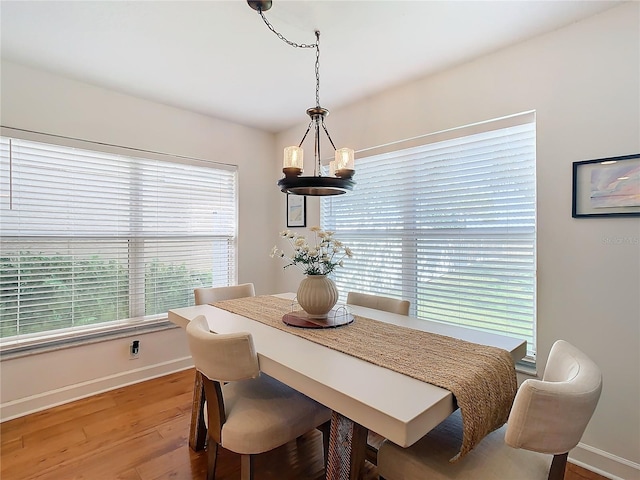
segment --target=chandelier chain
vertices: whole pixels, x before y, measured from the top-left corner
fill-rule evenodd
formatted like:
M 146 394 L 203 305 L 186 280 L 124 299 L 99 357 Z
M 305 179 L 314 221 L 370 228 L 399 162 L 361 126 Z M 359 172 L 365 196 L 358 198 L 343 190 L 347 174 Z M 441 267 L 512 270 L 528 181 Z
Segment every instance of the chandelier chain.
M 319 39 L 320 33 L 317 29 L 315 32 L 316 38 L 316 44 L 311 44 L 297 43 L 289 40 L 276 30 L 273 26 L 267 19 L 262 10 L 260 8 L 259 13 L 267 27 L 280 39 L 289 45 L 295 48 L 316 48 L 315 74 L 316 78 L 316 90 L 315 94 L 316 98 L 316 106 L 320 108 L 319 93 L 320 84 L 319 69 L 319 58 L 320 54 L 319 47 Z
M 317 48 L 317 44 L 299 44 L 289 40 L 280 33 L 276 31 L 272 24 L 268 21 L 261 9 L 259 12 L 263 20 L 270 30 L 279 38 L 286 43 L 296 48 Z
M 317 29 L 315 32 L 316 38 L 316 60 L 315 64 L 316 84 L 316 107 L 320 107 L 319 92 L 320 85 L 319 66 L 319 58 L 320 54 L 319 47 L 319 41 L 320 33 Z

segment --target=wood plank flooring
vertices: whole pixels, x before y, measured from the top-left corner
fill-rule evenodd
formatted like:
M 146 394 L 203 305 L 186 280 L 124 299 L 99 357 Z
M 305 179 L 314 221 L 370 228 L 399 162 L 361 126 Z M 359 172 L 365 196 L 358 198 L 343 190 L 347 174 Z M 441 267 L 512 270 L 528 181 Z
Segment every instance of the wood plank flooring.
M 194 371 L 189 370 L 108 392 L 0 424 L 0 478 L 4 480 L 199 480 L 205 477 L 206 456 L 203 452 L 195 453 L 187 446 Z M 321 434 L 315 430 L 278 449 L 258 456 L 256 460 L 256 480 L 320 480 L 324 478 Z M 240 460 L 238 455 L 221 449 L 216 480 L 235 480 L 239 478 Z M 570 463 L 565 480 L 604 480 L 604 478 Z M 368 462 L 362 480 L 377 480 L 376 468 Z

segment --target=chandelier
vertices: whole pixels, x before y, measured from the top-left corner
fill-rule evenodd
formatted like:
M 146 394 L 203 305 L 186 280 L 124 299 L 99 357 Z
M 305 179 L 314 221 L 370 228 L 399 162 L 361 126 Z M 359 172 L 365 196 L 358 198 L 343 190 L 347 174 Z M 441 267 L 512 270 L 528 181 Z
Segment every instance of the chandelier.
M 274 28 L 265 17 L 263 12 L 271 9 L 272 1 L 261 1 L 247 0 L 248 5 L 258 12 L 269 29 L 288 45 L 298 48 L 314 48 L 316 52 L 315 72 L 316 76 L 316 103 L 315 107 L 308 108 L 306 112 L 311 120 L 298 146 L 289 146 L 284 149 L 283 171 L 284 177 L 277 182 L 282 192 L 299 195 L 322 196 L 343 194 L 353 189 L 355 183 L 352 179 L 355 172 L 354 167 L 354 149 L 344 148 L 337 149 L 325 125 L 325 117 L 329 114 L 328 110 L 320 106 L 319 95 L 320 80 L 319 73 L 319 51 L 320 31 L 315 31 L 316 40 L 315 44 L 298 44 L 287 39 Z M 303 152 L 302 145 L 311 129 L 314 133 L 314 176 L 303 176 Z M 320 147 L 320 131 L 323 130 L 335 152 L 335 159 L 329 163 L 329 175 L 322 175 L 322 171 Z

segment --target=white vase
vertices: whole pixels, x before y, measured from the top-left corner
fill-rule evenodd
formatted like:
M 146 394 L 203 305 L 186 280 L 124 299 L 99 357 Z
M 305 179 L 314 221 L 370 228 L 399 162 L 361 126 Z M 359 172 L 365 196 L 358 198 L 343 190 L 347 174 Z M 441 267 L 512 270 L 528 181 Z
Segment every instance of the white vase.
M 308 318 L 321 319 L 327 318 L 328 313 L 338 301 L 339 294 L 335 283 L 325 275 L 308 275 L 300 283 L 297 293 L 297 301 L 302 308 L 308 314 Z

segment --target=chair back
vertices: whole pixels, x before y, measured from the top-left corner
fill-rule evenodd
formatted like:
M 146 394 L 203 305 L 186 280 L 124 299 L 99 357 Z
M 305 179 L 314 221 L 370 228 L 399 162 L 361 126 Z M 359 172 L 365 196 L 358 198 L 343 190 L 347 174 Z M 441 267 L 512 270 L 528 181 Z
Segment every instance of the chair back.
M 409 316 L 410 302 L 407 300 L 401 300 L 393 298 L 375 295 L 353 292 L 349 292 L 347 298 L 347 304 L 361 306 L 374 309 Z
M 249 297 L 255 296 L 254 283 L 245 283 L 239 285 L 219 287 L 199 287 L 194 289 L 195 303 L 197 305 L 209 304 L 220 301 L 238 298 Z
M 188 323 L 186 330 L 189 347 L 196 369 L 212 381 L 227 382 L 255 378 L 260 375 L 259 363 L 251 334 L 247 332 L 224 334 L 217 334 L 210 332 L 207 321 L 203 315 L 199 315 Z
M 557 340 L 552 347 L 542 380 L 529 379 L 523 382 L 516 395 L 507 425 L 505 441 L 509 446 L 555 455 L 567 453 L 578 444 L 593 414 L 599 399 L 602 387 L 602 375 L 597 365 L 580 350 L 563 340 Z

